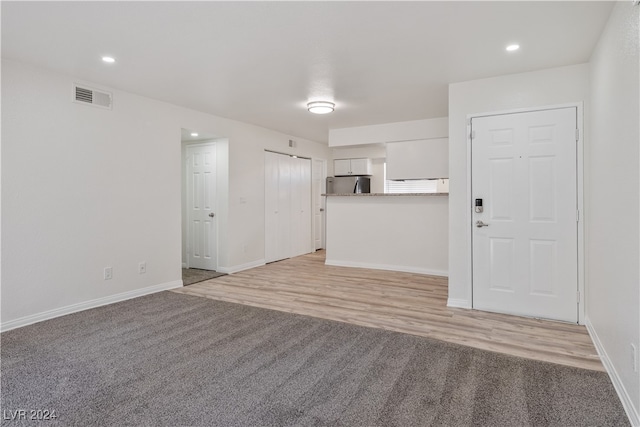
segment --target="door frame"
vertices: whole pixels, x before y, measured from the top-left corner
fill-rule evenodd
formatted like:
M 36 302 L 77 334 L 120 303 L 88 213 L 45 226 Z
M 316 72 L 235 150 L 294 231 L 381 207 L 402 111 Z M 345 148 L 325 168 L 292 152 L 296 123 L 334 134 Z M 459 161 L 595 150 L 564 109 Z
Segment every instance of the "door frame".
M 584 107 L 583 102 L 572 103 L 502 110 L 480 113 L 468 114 L 466 120 L 467 160 L 467 198 L 468 202 L 466 211 L 466 233 L 468 237 L 468 248 L 467 267 L 470 301 L 470 305 L 473 310 L 473 238 L 472 213 L 474 205 L 472 190 L 472 178 L 471 119 L 490 116 L 503 115 L 569 108 L 576 108 L 578 136 L 577 147 L 577 166 L 576 170 L 577 176 L 577 201 L 579 216 L 577 223 L 577 272 L 579 297 L 578 302 L 578 324 L 585 325 L 585 302 L 584 233 L 584 144 Z
M 189 178 L 188 173 L 189 169 L 187 152 L 189 147 L 208 146 L 212 146 L 216 155 L 215 168 L 216 166 L 216 184 L 214 188 L 216 192 L 214 199 L 216 204 L 216 211 L 219 207 L 218 192 L 218 173 L 217 144 L 215 140 L 210 141 L 187 143 L 182 143 L 182 161 L 183 169 L 182 173 L 184 182 L 182 189 L 185 193 L 182 203 L 182 208 L 184 213 L 182 221 L 186 221 L 186 228 L 184 227 L 186 234 L 186 265 L 183 265 L 183 268 L 190 268 L 190 257 L 189 257 L 192 240 L 189 230 L 189 226 L 191 222 L 191 214 L 188 205 Z M 211 271 L 217 271 L 219 267 L 219 220 L 216 218 L 215 225 L 215 261 L 216 269 Z M 218 216 L 217 211 L 215 216 Z

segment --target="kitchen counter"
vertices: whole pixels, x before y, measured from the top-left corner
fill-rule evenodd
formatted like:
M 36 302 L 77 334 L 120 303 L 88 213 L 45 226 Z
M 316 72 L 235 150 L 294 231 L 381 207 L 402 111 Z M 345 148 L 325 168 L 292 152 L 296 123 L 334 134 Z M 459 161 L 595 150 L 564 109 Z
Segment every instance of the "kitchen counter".
M 444 276 L 448 275 L 448 200 L 447 193 L 389 194 L 366 193 L 364 194 L 331 194 L 326 199 L 326 264 L 330 265 L 399 271 Z
M 450 193 L 340 193 L 336 194 L 322 194 L 322 196 L 328 196 L 333 197 L 337 196 L 342 197 L 346 196 L 349 197 L 385 196 L 448 196 Z

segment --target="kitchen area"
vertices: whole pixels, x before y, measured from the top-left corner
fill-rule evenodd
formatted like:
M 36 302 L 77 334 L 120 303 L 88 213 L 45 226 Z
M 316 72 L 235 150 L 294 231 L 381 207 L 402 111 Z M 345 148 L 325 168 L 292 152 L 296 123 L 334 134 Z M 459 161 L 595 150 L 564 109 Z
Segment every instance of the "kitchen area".
M 329 145 L 334 148 L 333 176 L 327 177 L 326 196 L 326 264 L 331 265 L 400 271 L 442 276 L 448 276 L 448 120 L 442 118 L 345 129 L 335 129 L 330 132 Z

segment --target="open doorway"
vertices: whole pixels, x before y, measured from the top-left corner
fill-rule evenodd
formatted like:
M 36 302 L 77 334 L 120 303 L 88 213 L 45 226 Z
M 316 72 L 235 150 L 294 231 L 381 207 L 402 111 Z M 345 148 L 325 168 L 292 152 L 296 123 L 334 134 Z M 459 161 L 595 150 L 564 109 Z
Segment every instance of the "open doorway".
M 218 271 L 218 234 L 219 220 L 218 169 L 217 148 L 223 141 L 213 135 L 193 130 L 183 128 L 181 131 L 182 175 L 182 279 L 185 286 L 224 275 Z

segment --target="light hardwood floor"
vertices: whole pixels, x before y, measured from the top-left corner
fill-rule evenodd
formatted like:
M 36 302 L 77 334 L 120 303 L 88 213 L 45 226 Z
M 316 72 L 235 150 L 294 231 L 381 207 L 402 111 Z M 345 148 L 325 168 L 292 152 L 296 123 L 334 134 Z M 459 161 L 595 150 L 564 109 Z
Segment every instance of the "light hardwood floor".
M 324 250 L 184 287 L 173 291 L 180 293 L 362 325 L 422 336 L 517 356 L 594 370 L 604 370 L 585 327 L 573 324 L 447 307 L 447 279 L 442 277 L 376 270 L 326 266 Z

